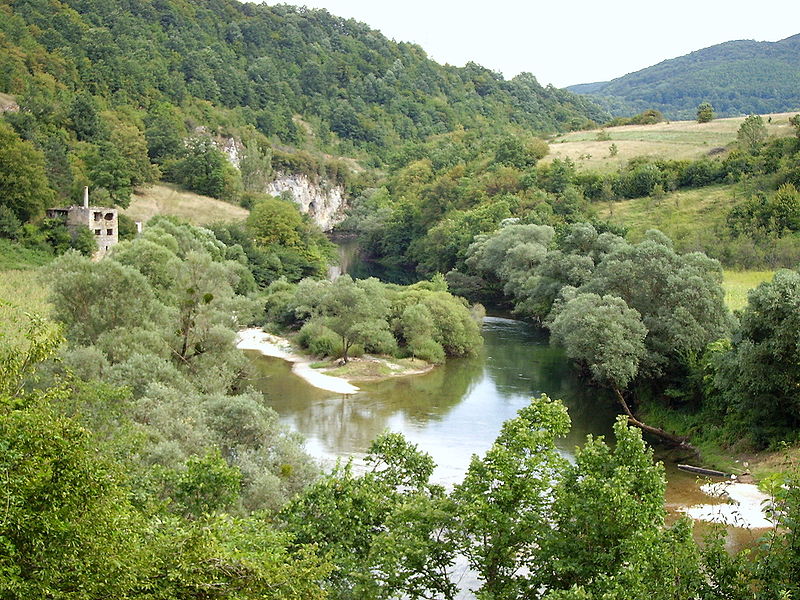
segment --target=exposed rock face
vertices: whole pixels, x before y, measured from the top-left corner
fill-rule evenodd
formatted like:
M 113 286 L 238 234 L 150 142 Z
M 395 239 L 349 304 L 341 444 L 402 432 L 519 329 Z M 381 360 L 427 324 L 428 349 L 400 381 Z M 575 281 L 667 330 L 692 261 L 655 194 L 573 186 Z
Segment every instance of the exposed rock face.
M 242 151 L 241 142 L 234 138 L 222 138 L 216 141 L 217 147 L 225 154 L 232 165 L 238 169 L 240 168 L 240 163 Z
M 265 193 L 277 196 L 289 193 L 303 213 L 308 214 L 323 231 L 329 231 L 345 218 L 346 199 L 344 189 L 340 186 L 333 186 L 324 181 L 315 182 L 305 175 L 277 173 L 275 179 L 266 186 Z M 225 154 L 230 163 L 239 170 L 244 148 L 242 142 L 236 138 L 224 136 L 211 137 L 218 149 Z M 201 126 L 195 129 L 195 133 L 201 135 L 210 135 L 207 128 Z
M 329 231 L 344 219 L 345 215 L 346 202 L 343 188 L 322 183 L 315 183 L 305 175 L 299 174 L 278 174 L 275 180 L 267 185 L 266 193 L 277 196 L 286 193 L 290 193 L 302 212 L 308 214 L 320 227 L 324 231 Z

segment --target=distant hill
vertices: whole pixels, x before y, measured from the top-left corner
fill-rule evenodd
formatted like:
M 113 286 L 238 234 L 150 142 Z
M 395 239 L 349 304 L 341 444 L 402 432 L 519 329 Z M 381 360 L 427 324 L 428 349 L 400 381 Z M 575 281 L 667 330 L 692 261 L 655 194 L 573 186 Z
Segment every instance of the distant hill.
M 615 116 L 629 116 L 648 108 L 660 109 L 669 119 L 690 119 L 694 117 L 697 105 L 704 101 L 711 102 L 718 116 L 734 116 L 753 113 L 759 114 L 790 111 L 800 109 L 800 34 L 775 42 L 759 42 L 751 40 L 730 41 L 681 56 L 607 82 L 579 84 L 567 87 L 569 91 L 587 95 L 600 103 Z

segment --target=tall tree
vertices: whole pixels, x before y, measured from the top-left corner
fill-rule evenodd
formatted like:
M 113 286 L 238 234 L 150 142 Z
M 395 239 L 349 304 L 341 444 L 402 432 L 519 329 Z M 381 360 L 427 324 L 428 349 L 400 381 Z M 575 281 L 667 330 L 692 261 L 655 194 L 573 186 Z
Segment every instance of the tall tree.
M 756 154 L 761 148 L 767 139 L 768 133 L 762 117 L 758 115 L 750 114 L 741 124 L 737 132 L 737 141 L 740 147 L 745 151 L 751 154 Z
M 55 196 L 49 185 L 44 166 L 44 155 L 29 142 L 23 141 L 9 125 L 0 121 L 0 205 L 7 206 L 20 221 L 25 222 L 42 214 L 47 206 L 54 200 Z
M 714 109 L 712 105 L 708 102 L 702 102 L 697 108 L 696 117 L 698 123 L 706 123 L 711 121 L 714 117 Z
M 571 425 L 565 406 L 543 395 L 521 410 L 516 418 L 505 422 L 497 439 L 483 458 L 474 455 L 463 482 L 454 489 L 452 496 L 455 502 L 460 549 L 482 581 L 478 597 L 507 599 L 534 596 L 537 592 L 537 573 L 541 564 L 540 543 L 551 526 L 549 519 L 552 501 L 551 489 L 567 463 L 555 447 L 555 439 L 566 435 Z

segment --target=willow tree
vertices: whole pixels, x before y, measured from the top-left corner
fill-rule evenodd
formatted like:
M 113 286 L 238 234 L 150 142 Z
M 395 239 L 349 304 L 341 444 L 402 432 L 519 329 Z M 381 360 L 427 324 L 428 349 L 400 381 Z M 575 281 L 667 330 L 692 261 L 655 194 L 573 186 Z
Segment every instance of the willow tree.
M 623 299 L 612 295 L 601 296 L 591 293 L 580 293 L 554 308 L 549 325 L 554 340 L 563 344 L 569 357 L 585 365 L 596 381 L 611 388 L 615 394 L 630 423 L 661 438 L 680 445 L 685 445 L 686 440 L 645 424 L 636 418 L 622 393 L 636 377 L 639 371 L 639 365 L 647 353 L 645 342 L 648 332 L 638 311 L 629 307 Z

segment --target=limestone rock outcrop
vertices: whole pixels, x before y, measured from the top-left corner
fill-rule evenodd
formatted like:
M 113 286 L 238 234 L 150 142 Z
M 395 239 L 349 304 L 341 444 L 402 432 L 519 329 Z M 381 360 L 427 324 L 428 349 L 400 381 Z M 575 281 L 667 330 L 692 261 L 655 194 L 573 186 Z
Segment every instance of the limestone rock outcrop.
M 340 186 L 331 185 L 324 182 L 316 183 L 304 174 L 282 174 L 278 173 L 276 179 L 267 185 L 266 193 L 277 196 L 289 194 L 298 205 L 301 211 L 309 215 L 323 231 L 329 231 L 344 219 L 345 215 L 346 202 L 344 189 Z

